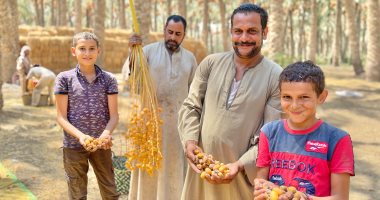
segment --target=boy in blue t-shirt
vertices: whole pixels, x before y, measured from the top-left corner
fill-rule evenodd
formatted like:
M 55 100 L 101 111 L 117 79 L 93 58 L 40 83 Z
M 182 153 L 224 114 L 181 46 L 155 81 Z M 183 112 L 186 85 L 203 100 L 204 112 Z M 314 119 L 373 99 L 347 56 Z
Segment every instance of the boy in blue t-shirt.
M 287 119 L 274 121 L 263 126 L 260 133 L 258 158 L 256 164 L 258 168 L 254 194 L 255 200 L 266 199 L 265 189 L 261 187 L 268 180 L 276 185 L 293 186 L 298 190 L 303 192 L 301 199 L 311 199 L 315 200 L 322 199 L 330 199 L 349 200 L 349 194 L 350 176 L 354 176 L 354 162 L 352 142 L 350 138 L 349 134 L 321 120 L 316 117 L 317 106 L 323 104 L 328 94 L 325 85 L 324 75 L 321 69 L 310 61 L 304 62 L 297 62 L 286 67 L 280 76 L 280 86 L 281 105 L 283 110 L 287 115 Z

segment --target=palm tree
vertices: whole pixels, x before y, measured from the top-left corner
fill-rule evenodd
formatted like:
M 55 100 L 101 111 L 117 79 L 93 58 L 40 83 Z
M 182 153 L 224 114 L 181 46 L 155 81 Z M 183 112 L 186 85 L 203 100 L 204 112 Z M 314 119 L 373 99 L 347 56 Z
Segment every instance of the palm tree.
M 135 3 L 136 13 L 140 26 L 140 33 L 144 44 L 146 44 L 150 42 L 149 39 L 149 35 L 151 23 L 151 14 L 150 16 L 151 10 L 151 0 L 145 0 L 144 2 L 142 1 L 134 1 Z
M 222 35 L 223 47 L 223 51 L 227 51 L 229 47 L 228 44 L 228 32 L 229 32 L 227 27 L 226 12 L 226 5 L 224 1 L 225 0 L 218 0 L 219 4 L 220 15 L 221 29 Z
M 335 32 L 333 46 L 333 51 L 332 64 L 335 66 L 339 66 L 340 64 L 340 57 L 341 39 L 342 32 L 341 11 L 342 13 L 341 4 L 341 0 L 337 0 L 336 3 L 336 15 L 335 22 L 336 20 L 335 27 Z
M 104 49 L 105 33 L 105 10 L 106 4 L 105 0 L 96 0 L 95 9 L 95 14 L 96 12 L 94 23 L 94 33 L 96 34 L 103 49 L 103 50 L 97 60 L 97 64 L 100 65 L 102 65 L 104 58 L 104 53 L 105 47 Z
M 44 26 L 45 25 L 44 18 L 44 1 L 42 0 L 35 0 L 33 1 L 36 14 L 36 24 L 40 26 Z
M 206 46 L 207 48 L 208 46 L 209 24 L 209 2 L 208 0 L 204 0 L 203 3 L 203 25 L 202 32 L 203 32 L 202 36 L 202 40 Z
M 0 0 L 0 61 L 0 111 L 4 104 L 2 92 L 2 87 L 3 81 L 10 82 L 13 74 L 15 71 L 16 61 L 19 50 L 19 41 L 18 26 L 15 26 L 15 24 L 18 24 L 18 16 L 17 1 Z
M 119 0 L 118 3 L 118 10 L 119 26 L 121 29 L 125 29 L 127 28 L 126 25 L 126 21 L 125 4 L 125 0 Z
M 378 0 L 367 0 L 367 15 L 368 37 L 367 48 L 366 67 L 367 71 L 366 72 L 366 79 L 372 81 L 380 81 L 380 60 L 379 62 L 380 54 L 380 42 L 379 38 L 380 24 L 378 20 L 380 16 L 379 11 L 379 4 Z
M 183 16 L 186 20 L 187 15 L 186 17 L 187 13 L 186 6 L 186 0 L 179 0 L 178 3 L 178 11 L 179 15 Z
M 11 82 L 12 76 L 16 69 L 16 62 L 17 56 L 19 52 L 19 41 L 18 26 L 15 26 L 15 24 L 18 24 L 18 16 L 17 1 L 0 0 L 0 18 L 1 24 L 0 22 L 1 36 L 1 56 L 2 78 L 3 82 Z
M 50 25 L 52 26 L 56 26 L 57 24 L 57 18 L 56 14 L 57 10 L 56 12 L 57 4 L 57 0 L 51 0 L 50 7 L 51 14 L 50 15 Z
M 75 9 L 74 7 L 75 11 L 75 33 L 78 33 L 82 31 L 82 7 L 81 5 L 82 1 L 80 0 L 75 0 Z
M 270 15 L 269 20 L 268 27 L 270 30 L 268 34 L 269 52 L 269 57 L 272 59 L 278 59 L 276 58 L 284 53 L 284 43 L 282 35 L 284 34 L 283 31 L 283 23 L 284 25 L 283 16 L 284 16 L 283 9 L 283 0 L 273 0 L 270 2 L 269 17 Z
M 167 14 L 169 17 L 172 13 L 172 0 L 166 0 L 167 8 Z
M 67 26 L 68 22 L 67 1 L 65 0 L 59 0 L 58 3 L 58 26 Z
M 354 0 L 344 0 L 345 11 L 347 20 L 348 26 L 347 25 L 348 31 L 349 43 L 351 55 L 351 62 L 354 68 L 354 71 L 356 75 L 360 75 L 364 73 L 364 72 L 360 56 L 359 33 L 355 18 L 354 5 Z
M 2 90 L 3 81 L 2 80 L 2 67 L 0 64 L 0 113 L 4 105 Z M 0 32 L 2 32 L 2 26 L 0 29 Z M 0 53 L 0 62 L 1 60 L 1 51 Z M 1 34 L 0 36 L 0 42 L 1 40 Z M 1 49 L 1 44 L 0 47 Z
M 317 4 L 316 0 L 312 0 L 311 5 L 311 28 L 309 37 L 309 41 L 307 51 L 307 59 L 310 60 L 314 62 L 316 62 L 317 46 L 317 42 L 318 20 L 317 8 Z

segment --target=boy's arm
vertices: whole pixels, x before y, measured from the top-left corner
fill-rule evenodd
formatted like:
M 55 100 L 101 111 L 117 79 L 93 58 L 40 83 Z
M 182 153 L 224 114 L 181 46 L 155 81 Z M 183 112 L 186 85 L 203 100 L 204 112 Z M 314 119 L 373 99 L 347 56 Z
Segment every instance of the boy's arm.
M 85 139 L 91 137 L 87 135 L 86 135 L 79 130 L 70 123 L 67 118 L 68 99 L 68 95 L 60 94 L 56 94 L 55 97 L 56 101 L 57 117 L 57 121 L 58 123 L 67 133 L 76 138 L 80 141 L 80 144 L 84 145 L 84 143 Z
M 348 200 L 349 198 L 350 179 L 350 175 L 347 173 L 339 173 L 341 174 L 332 173 L 331 176 L 331 199 Z
M 269 167 L 257 167 L 257 171 L 256 178 L 261 179 L 268 180 L 269 171 Z
M 346 173 L 342 173 L 336 174 L 338 173 L 332 173 L 331 176 L 331 196 L 323 197 L 321 197 L 309 196 L 309 199 L 316 200 L 348 200 L 349 198 L 350 175 L 351 174 Z
M 105 129 L 99 138 L 104 138 L 108 139 L 108 143 L 106 143 L 103 147 L 104 149 L 108 149 L 112 147 L 111 135 L 113 131 L 118 123 L 119 119 L 118 108 L 118 100 L 117 102 L 118 95 L 116 94 L 109 94 L 111 95 L 107 95 L 108 101 L 108 105 L 110 117 L 110 119 L 107 124 Z

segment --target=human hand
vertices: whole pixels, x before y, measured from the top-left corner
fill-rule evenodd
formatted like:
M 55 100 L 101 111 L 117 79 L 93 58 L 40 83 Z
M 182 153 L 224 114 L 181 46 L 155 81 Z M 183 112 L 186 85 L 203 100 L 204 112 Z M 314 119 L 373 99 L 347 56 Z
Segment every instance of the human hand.
M 269 182 L 263 179 L 256 178 L 255 180 L 254 178 L 254 190 L 253 194 L 254 196 L 254 200 L 266 200 L 268 195 L 267 196 L 266 189 L 264 186 L 265 184 L 269 184 Z
M 310 200 L 309 196 L 305 193 L 298 191 L 295 187 L 291 186 L 287 187 L 288 186 L 278 186 L 271 182 L 263 179 L 258 179 L 257 177 L 254 181 L 254 190 L 253 194 L 254 196 L 254 200 L 265 200 L 269 198 L 271 199 L 276 198 L 274 199 L 285 200 Z
M 222 175 L 214 173 L 210 176 L 211 175 L 206 175 L 205 178 L 209 183 L 214 184 L 229 184 L 235 177 L 243 168 L 239 161 L 235 161 L 237 162 L 227 164 L 225 165 L 228 169 L 228 173 L 224 175 Z
M 91 137 L 91 136 L 84 134 L 81 137 L 80 135 L 79 141 L 82 146 L 88 151 L 91 152 L 95 152 L 98 148 L 98 146 L 97 145 L 93 145 L 91 144 L 94 139 L 94 138 Z
M 137 45 L 142 45 L 142 39 L 140 35 L 136 34 L 132 34 L 132 35 L 129 39 L 128 46 L 129 44 L 129 48 L 130 47 Z
M 191 168 L 197 173 L 198 173 L 202 172 L 196 167 L 195 163 L 197 159 L 196 155 L 194 153 L 195 150 L 200 150 L 198 151 L 203 152 L 203 151 L 198 145 L 197 147 L 197 142 L 193 140 L 188 140 L 190 141 L 186 141 L 185 148 L 185 155 Z
M 101 142 L 99 146 L 99 148 L 105 149 L 109 149 L 113 146 L 112 139 L 112 135 L 111 137 L 110 133 L 106 132 L 103 132 L 100 136 L 99 138 Z

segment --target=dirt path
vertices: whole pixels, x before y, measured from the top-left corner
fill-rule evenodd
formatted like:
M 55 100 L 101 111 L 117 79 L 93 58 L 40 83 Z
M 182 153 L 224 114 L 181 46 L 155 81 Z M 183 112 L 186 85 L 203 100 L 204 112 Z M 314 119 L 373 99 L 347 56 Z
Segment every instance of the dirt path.
M 5 101 L 4 111 L 0 113 L 0 161 L 4 167 L 11 171 L 37 198 L 42 200 L 61 199 L 67 199 L 66 188 L 63 169 L 61 148 L 62 131 L 55 121 L 55 107 L 40 107 L 36 108 L 22 105 L 17 85 L 4 85 L 3 89 Z M 351 68 L 341 68 L 325 67 L 329 96 L 319 113 L 321 118 L 349 132 L 352 138 L 354 145 L 356 176 L 351 179 L 351 187 L 350 200 L 378 199 L 380 192 L 376 189 L 379 184 L 380 172 L 377 167 L 380 163 L 378 156 L 380 152 L 380 140 L 378 135 L 380 111 L 380 83 L 370 83 L 353 77 Z M 94 200 L 100 199 L 94 175 L 90 172 L 88 200 Z M 121 153 L 121 134 L 124 129 L 124 123 L 120 123 L 114 134 L 115 139 L 114 152 Z M 365 97 L 359 98 L 350 98 L 338 96 L 334 92 L 342 90 L 354 90 L 362 93 Z M 122 118 L 121 122 L 125 121 L 126 98 L 120 97 L 120 114 Z M 0 198 L 2 191 L 10 191 L 13 187 L 4 187 L 0 179 Z M 12 200 L 21 199 L 12 196 Z M 125 195 L 120 199 L 126 199 Z

